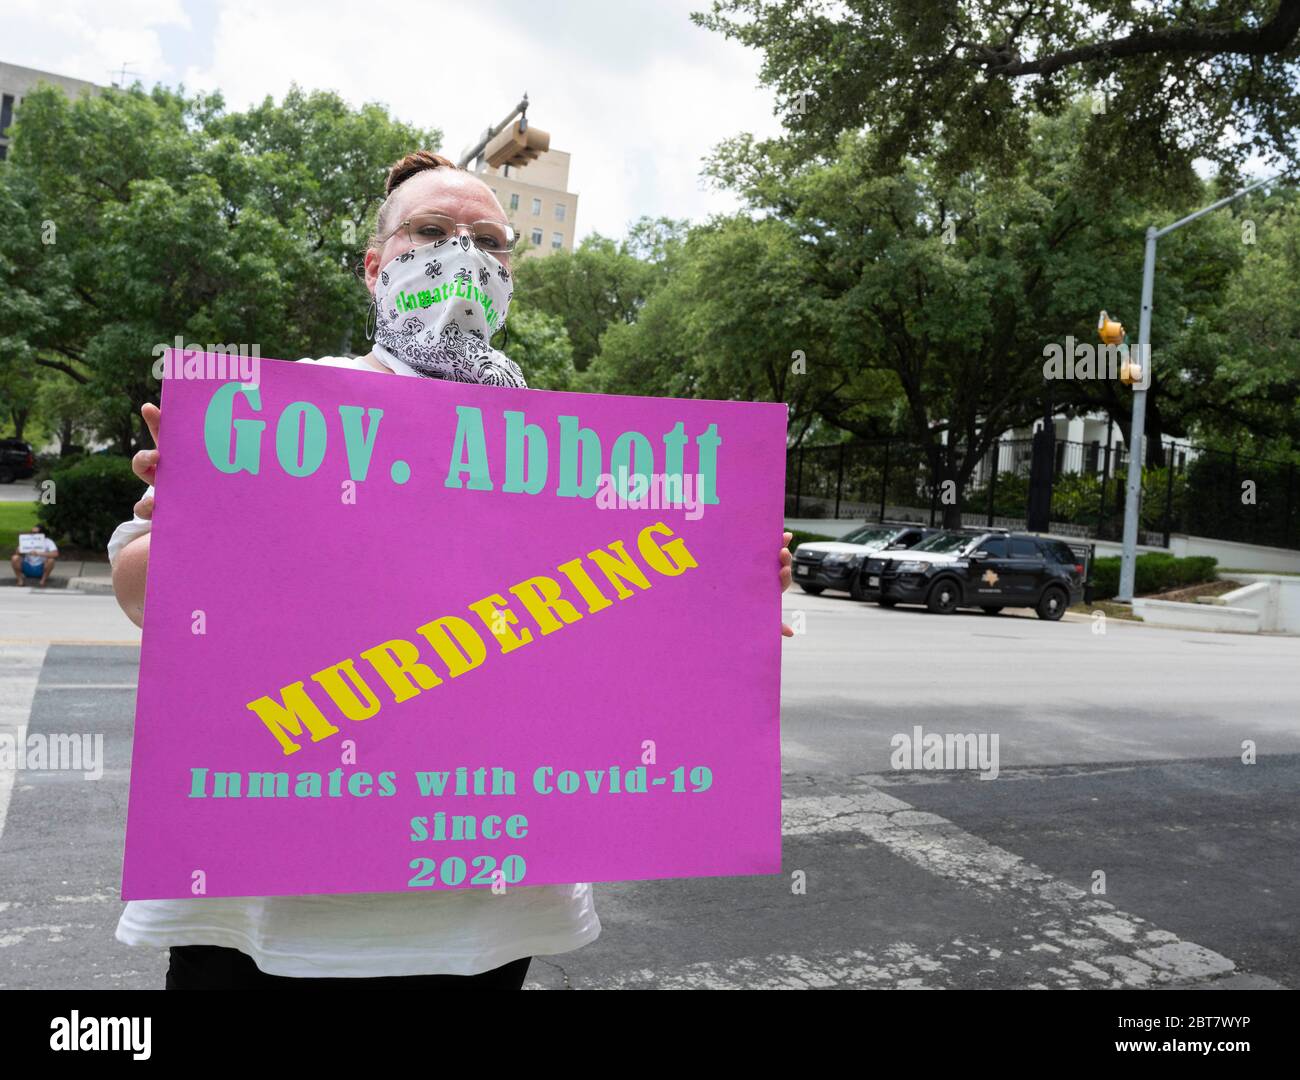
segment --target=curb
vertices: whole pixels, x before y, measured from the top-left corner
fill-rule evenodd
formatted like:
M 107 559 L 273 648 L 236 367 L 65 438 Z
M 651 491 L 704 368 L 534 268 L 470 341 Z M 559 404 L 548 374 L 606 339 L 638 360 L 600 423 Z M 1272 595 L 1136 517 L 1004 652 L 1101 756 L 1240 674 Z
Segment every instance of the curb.
M 102 595 L 114 595 L 111 579 L 98 578 L 78 577 L 69 580 L 67 588 L 87 594 Z

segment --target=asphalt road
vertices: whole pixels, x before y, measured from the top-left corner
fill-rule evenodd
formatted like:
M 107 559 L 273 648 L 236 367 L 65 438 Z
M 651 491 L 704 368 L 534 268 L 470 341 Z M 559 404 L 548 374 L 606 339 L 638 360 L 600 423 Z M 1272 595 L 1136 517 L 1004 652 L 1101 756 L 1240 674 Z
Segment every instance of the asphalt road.
M 889 610 L 795 592 L 786 595 L 787 618 L 801 611 L 806 632 L 785 643 L 782 714 L 785 781 L 784 873 L 770 878 L 704 879 L 598 885 L 603 936 L 579 952 L 534 960 L 528 984 L 534 988 L 751 986 L 1264 988 L 1300 985 L 1300 638 L 1222 636 L 1109 622 L 1101 635 L 1087 619 L 1050 624 L 1012 614 L 936 616 L 904 609 Z M 0 731 L 103 733 L 109 768 L 97 783 L 37 772 L 0 775 L 0 987 L 158 987 L 164 956 L 113 940 L 139 639 L 108 598 L 11 591 L 0 598 Z M 892 769 L 892 739 L 921 732 L 998 736 L 998 777 L 985 781 L 975 771 Z M 1247 739 L 1256 747 L 1256 764 L 1241 761 Z
M 0 502 L 31 502 L 35 500 L 36 494 L 33 480 L 19 480 L 8 484 L 0 484 Z

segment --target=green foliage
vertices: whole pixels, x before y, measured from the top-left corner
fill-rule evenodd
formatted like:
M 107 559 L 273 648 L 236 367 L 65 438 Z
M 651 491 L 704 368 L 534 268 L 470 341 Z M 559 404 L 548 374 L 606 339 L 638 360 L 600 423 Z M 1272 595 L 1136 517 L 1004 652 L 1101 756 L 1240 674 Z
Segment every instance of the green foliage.
M 812 89 L 815 103 L 792 121 L 793 139 L 762 144 L 742 135 L 719 148 L 707 172 L 744 199 L 746 211 L 699 224 L 643 218 L 619 241 L 593 234 L 573 252 L 519 260 L 507 350 L 538 389 L 787 402 L 791 444 L 900 438 L 917 444 L 914 463 L 891 462 L 889 501 L 912 503 L 949 478 L 967 499 L 943 512 L 984 511 L 987 493 L 965 489 L 989 442 L 1041 411 L 1043 347 L 1050 342 L 1094 340 L 1095 311 L 1104 306 L 1133 327 L 1143 229 L 1179 191 L 1186 211 L 1223 192 L 1196 180 L 1180 157 L 1214 119 L 1194 115 L 1188 141 L 1141 198 L 1111 183 L 1097 125 L 1165 123 L 1167 114 L 1123 118 L 1116 106 L 1151 73 L 1125 66 L 1103 119 L 1049 78 L 1044 93 L 1005 97 L 1006 78 L 969 80 L 971 58 L 1010 29 L 967 4 L 863 5 L 786 15 L 800 4 L 729 0 L 702 21 L 769 51 L 764 76 L 784 92 Z M 291 357 L 359 351 L 367 296 L 354 273 L 391 160 L 440 136 L 394 122 L 378 105 L 352 109 L 334 94 L 294 91 L 235 114 L 216 96 L 113 90 L 74 102 L 46 87 L 22 102 L 11 155 L 0 174 L 0 407 L 8 425 L 68 445 L 108 437 L 124 452 L 147 444 L 137 409 L 159 393 L 150 370 L 155 346 L 172 341 L 258 343 L 263 356 Z M 1148 436 L 1183 434 L 1291 460 L 1300 440 L 1300 216 L 1294 196 L 1275 192 L 1161 240 L 1155 381 L 1148 398 Z M 1199 474 L 1175 474 L 1171 520 L 1193 531 L 1223 531 L 1250 512 L 1221 501 L 1222 479 Z M 1117 5 L 1089 0 L 1096 23 L 1071 22 L 1056 4 L 1025 16 L 1047 50 L 1114 30 Z M 1132 394 L 1105 380 L 1074 380 L 1051 387 L 1057 408 L 1107 412 L 1124 426 Z M 1101 499 L 1095 475 L 1058 476 L 1053 519 L 1092 525 Z M 1286 513 L 1278 476 L 1265 477 L 1255 518 L 1270 538 Z M 1165 474 L 1151 462 L 1144 475 L 1144 527 L 1164 526 Z M 961 120 L 976 106 L 988 116 L 933 133 L 914 101 L 954 92 L 942 115 Z M 968 32 L 924 87 L 912 66 L 957 26 Z M 1024 514 L 1025 480 L 999 477 L 995 512 Z M 845 499 L 878 489 L 879 462 L 845 478 Z M 1144 25 L 1202 18 L 1161 5 L 1130 17 Z M 744 10 L 756 18 L 744 35 L 728 23 Z M 1114 144 L 1134 161 L 1132 127 Z M 875 52 L 890 53 L 879 70 L 863 66 Z M 811 492 L 821 466 L 806 461 Z M 1257 243 L 1243 243 L 1247 214 Z M 814 135 L 825 153 L 805 152 Z
M 0 502 L 0 551 L 7 557 L 17 551 L 17 537 L 20 532 L 30 531 L 37 523 L 37 510 L 41 508 L 37 502 Z
M 598 234 L 588 235 L 573 253 L 560 252 L 543 257 L 519 260 L 515 274 L 518 303 L 560 319 L 572 344 L 573 364 L 579 372 L 585 371 L 601 348 L 602 337 L 612 327 L 633 324 L 646 300 L 665 279 L 667 267 L 681 245 L 686 223 L 642 218 L 632 229 L 622 245 Z
M 294 358 L 349 351 L 350 342 L 362 340 L 367 297 L 355 273 L 388 164 L 409 150 L 438 144 L 439 134 L 398 123 L 377 106 L 349 107 L 335 94 L 292 89 L 278 105 L 269 99 L 245 113 L 227 113 L 219 95 L 186 97 L 163 88 L 112 90 L 70 101 L 57 89 L 41 87 L 26 95 L 18 114 L 11 153 L 0 172 L 0 393 L 6 404 L 33 396 L 22 382 L 35 365 L 86 388 L 96 407 L 90 417 L 97 431 L 125 452 L 148 441 L 137 412 L 141 403 L 159 398 L 152 372 L 156 345 L 170 345 L 179 333 L 187 343 L 256 343 L 263 357 Z
M 573 391 L 582 389 L 580 377 L 574 366 L 573 349 L 563 323 L 559 318 L 546 312 L 527 307 L 517 310 L 511 307 L 505 345 L 497 344 L 524 371 L 529 388 L 556 391 Z
M 1216 217 L 1227 243 L 1241 253 L 1233 274 L 1212 302 L 1186 312 L 1193 331 L 1180 337 L 1163 362 L 1176 366 L 1181 376 L 1173 391 L 1182 410 L 1197 417 L 1204 442 L 1221 450 L 1296 461 L 1300 440 L 1300 206 L 1293 188 L 1283 184 L 1266 195 L 1258 193 Z
M 141 482 L 132 472 L 130 459 L 112 455 L 97 454 L 82 458 L 69 466 L 53 471 L 55 501 L 39 507 L 39 515 L 57 542 L 65 542 L 87 551 L 102 552 L 117 525 L 124 519 L 124 508 L 129 509 L 143 494 Z
M 1121 468 L 1106 481 L 1104 514 L 1101 503 L 1102 495 L 1101 474 L 1094 472 L 1058 472 L 1054 479 L 1051 510 L 1051 521 L 1095 527 L 1101 522 L 1115 524 L 1122 519 L 1126 469 Z M 1141 505 L 1142 529 L 1161 532 L 1166 524 L 1166 506 L 1169 494 L 1169 467 L 1143 468 L 1143 491 Z M 1022 517 L 1026 514 L 1029 485 L 1028 472 L 999 474 L 994 491 L 994 513 L 999 516 Z M 1172 531 L 1195 531 L 1185 527 L 1185 509 L 1188 504 L 1188 471 L 1174 468 L 1172 514 L 1168 521 Z M 970 490 L 966 502 L 969 508 L 978 512 L 988 506 L 988 485 Z M 1217 533 L 1201 533 L 1198 535 L 1221 535 Z
M 1004 430 L 1027 423 L 1041 408 L 1043 344 L 1066 327 L 1087 333 L 1085 309 L 1057 291 L 1061 267 L 1095 260 L 1096 243 L 1107 219 L 1068 191 L 1071 171 L 1078 168 L 1077 116 L 1066 122 L 1038 124 L 1024 151 L 1022 170 L 1013 182 L 995 183 L 977 174 L 943 181 L 927 161 L 909 165 L 899 175 L 875 178 L 868 167 L 876 146 L 874 135 L 844 135 L 830 160 L 811 163 L 796 153 L 737 140 L 713 161 L 714 178 L 736 189 L 760 212 L 774 257 L 765 266 L 752 257 L 715 263 L 709 292 L 730 303 L 735 297 L 765 310 L 770 332 L 737 351 L 753 368 L 765 365 L 788 371 L 791 348 L 806 348 L 809 375 L 789 379 L 823 420 L 868 441 L 893 432 L 916 442 L 935 482 L 953 481 L 960 492 L 991 441 Z M 963 506 L 945 503 L 945 516 L 956 518 Z
M 601 340 L 601 351 L 592 363 L 593 389 L 611 393 L 786 402 L 790 407 L 791 438 L 797 441 L 826 411 L 861 418 L 868 412 L 889 408 L 893 390 L 879 374 L 861 371 L 851 383 L 828 360 L 828 311 L 822 290 L 810 286 L 818 253 L 802 242 L 790 224 L 775 219 L 757 220 L 741 215 L 716 219 L 691 230 L 672 259 L 665 281 L 644 302 L 634 322 L 612 325 Z
M 1217 560 L 1207 556 L 1176 557 L 1159 553 L 1140 554 L 1135 561 L 1134 594 L 1141 596 L 1215 580 L 1217 575 Z M 1118 593 L 1121 559 L 1117 556 L 1095 558 L 1090 571 L 1090 579 L 1095 599 L 1109 599 Z
M 716 0 L 710 11 L 691 16 L 696 23 L 758 50 L 763 57 L 760 77 L 782 102 L 787 139 L 805 158 L 830 152 L 843 132 L 871 129 L 879 136 L 869 164 L 874 176 L 891 176 L 908 157 L 932 153 L 948 177 L 974 170 L 1012 176 L 1019 167 L 1035 114 L 1057 115 L 1081 97 L 1088 99 L 1088 121 L 1080 139 L 1092 163 L 1086 180 L 1095 191 L 1109 187 L 1184 195 L 1194 185 L 1193 162 L 1201 157 L 1233 169 L 1255 156 L 1292 157 L 1300 124 L 1295 13 L 1291 4 L 1230 0 L 1191 4 L 1175 0 L 1080 0 L 999 4 L 962 0 L 852 0 L 831 4 L 778 0 Z
M 111 429 L 113 418 L 92 385 L 79 383 L 61 374 L 45 368 L 36 368 L 40 373 L 36 395 L 35 413 L 38 427 L 47 439 L 57 439 L 60 451 L 66 451 L 68 447 L 83 447 L 94 441 L 94 433 L 101 429 Z

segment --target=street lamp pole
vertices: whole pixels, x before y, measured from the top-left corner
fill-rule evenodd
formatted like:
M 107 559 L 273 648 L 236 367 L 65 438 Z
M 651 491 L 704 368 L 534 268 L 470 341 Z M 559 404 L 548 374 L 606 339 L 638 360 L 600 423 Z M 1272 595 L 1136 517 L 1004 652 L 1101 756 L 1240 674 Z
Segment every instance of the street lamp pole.
M 1134 389 L 1129 441 L 1129 458 L 1126 480 L 1126 494 L 1119 587 L 1116 599 L 1127 603 L 1133 601 L 1142 476 L 1143 445 L 1147 389 L 1153 375 L 1150 344 L 1150 330 L 1157 240 L 1161 237 L 1275 180 L 1276 175 L 1256 182 L 1242 189 L 1160 229 L 1150 226 L 1146 231 L 1139 331 L 1139 361 L 1143 366 L 1141 379 Z
M 1142 476 L 1143 446 L 1147 389 L 1151 379 L 1150 356 L 1150 328 L 1156 248 L 1159 231 L 1151 225 L 1146 233 L 1139 329 L 1139 361 L 1143 366 L 1141 378 L 1134 388 L 1129 444 L 1129 459 L 1126 474 L 1126 494 L 1118 600 L 1127 603 L 1132 601 L 1134 591 L 1136 552 Z

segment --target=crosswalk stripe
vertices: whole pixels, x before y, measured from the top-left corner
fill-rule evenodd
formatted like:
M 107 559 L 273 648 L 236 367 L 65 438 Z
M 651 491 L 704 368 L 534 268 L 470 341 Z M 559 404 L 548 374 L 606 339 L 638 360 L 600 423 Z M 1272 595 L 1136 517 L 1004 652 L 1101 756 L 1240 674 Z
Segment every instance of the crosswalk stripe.
M 783 804 L 783 832 L 786 839 L 842 836 L 878 844 L 905 860 L 974 893 L 980 902 L 995 902 L 1019 926 L 991 925 L 989 936 L 963 934 L 928 951 L 906 940 L 873 948 L 783 953 L 691 964 L 674 970 L 633 970 L 597 980 L 595 987 L 611 989 L 644 987 L 740 989 L 872 988 L 925 989 L 967 984 L 998 971 L 1003 986 L 1008 976 L 1024 980 L 1013 985 L 1023 988 L 1151 988 L 1233 977 L 1256 988 L 1282 988 L 1270 979 L 1239 974 L 1232 960 L 1158 927 L 1048 873 L 1008 851 L 972 835 L 942 816 L 923 811 L 878 789 L 840 794 L 787 797 Z
M 909 804 L 882 791 L 870 790 L 839 795 L 803 796 L 786 800 L 783 810 L 783 833 L 788 837 L 851 831 L 883 845 L 896 855 L 958 885 L 1001 897 L 1016 895 L 1049 912 L 1041 920 L 1043 946 L 1061 951 L 1063 959 L 1111 972 L 1119 983 L 1132 987 L 1224 975 L 1236 969 L 1226 957 L 1160 929 L 1067 882 L 1057 879 L 1019 856 L 975 836 L 939 815 L 917 810 Z
M 46 645 L 5 648 L 0 654 L 0 735 L 12 736 L 15 747 L 25 744 L 27 727 L 32 703 L 46 652 Z M 14 769 L 0 769 L 0 837 L 3 833 L 16 774 Z

